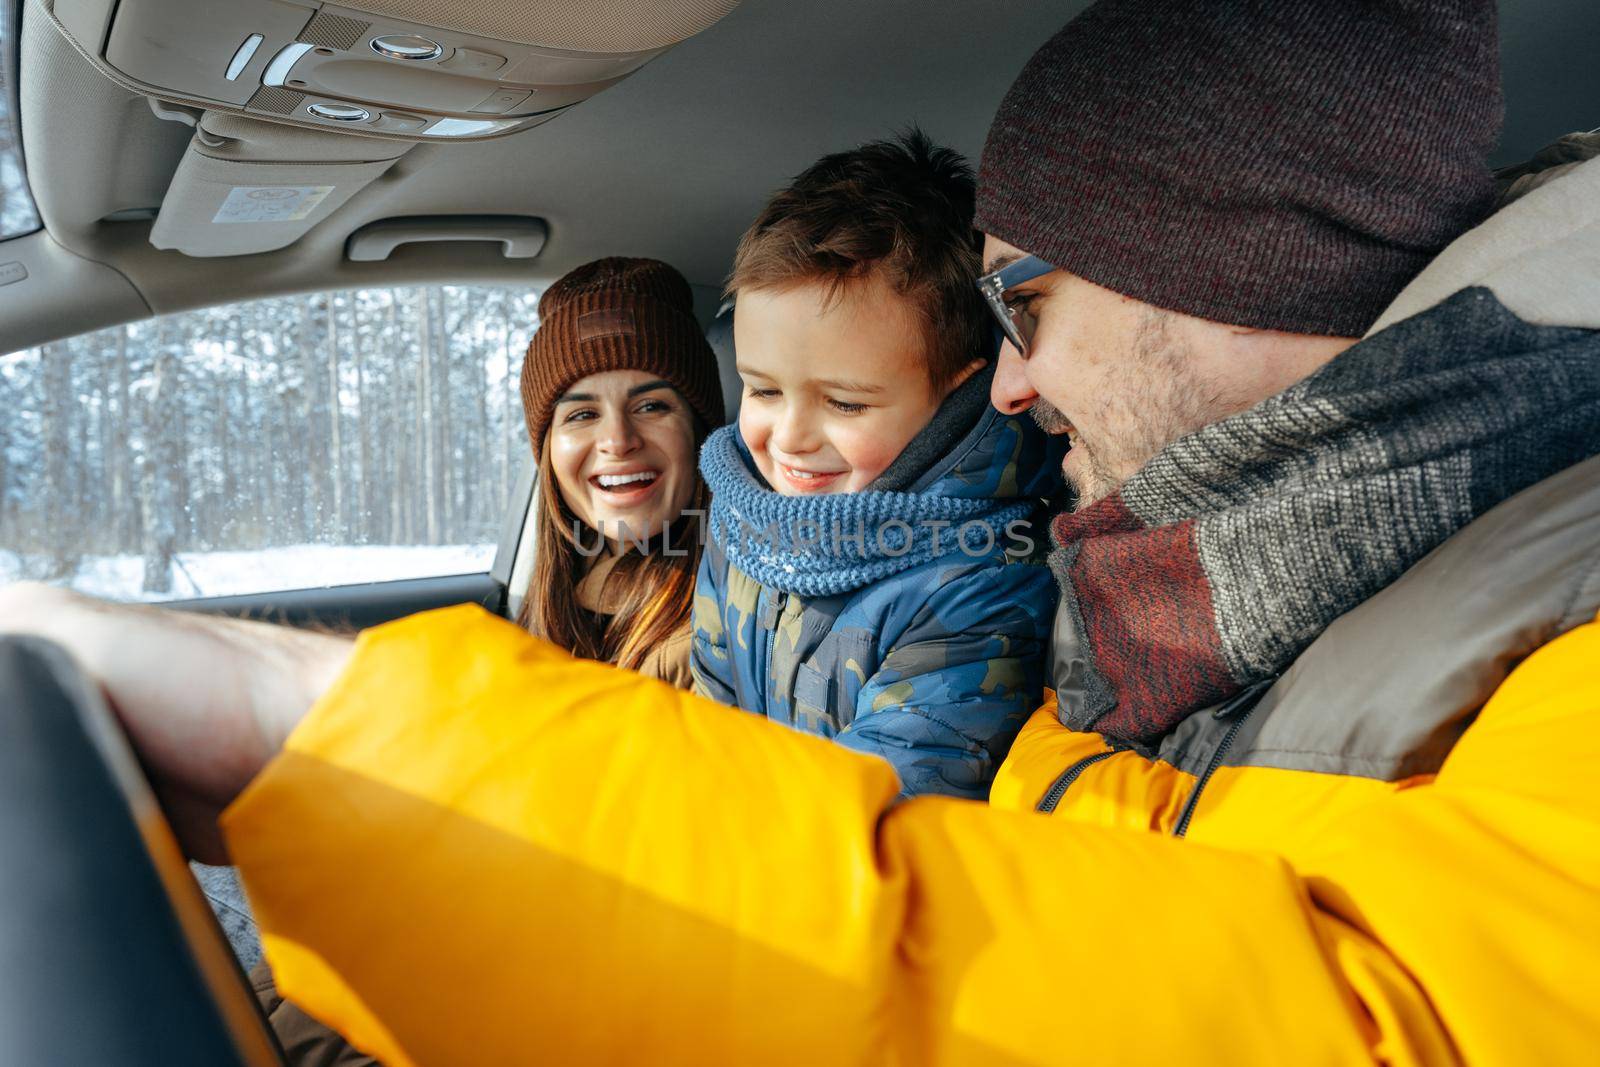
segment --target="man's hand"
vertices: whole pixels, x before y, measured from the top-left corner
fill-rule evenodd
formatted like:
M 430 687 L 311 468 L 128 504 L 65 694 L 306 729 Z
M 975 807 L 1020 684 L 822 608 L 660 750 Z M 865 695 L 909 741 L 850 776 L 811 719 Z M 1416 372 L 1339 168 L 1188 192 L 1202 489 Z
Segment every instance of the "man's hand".
M 145 768 L 186 853 L 202 862 L 227 863 L 226 852 L 216 824 L 217 816 L 281 747 L 291 730 L 346 665 L 353 640 L 262 623 L 105 602 L 49 586 L 23 583 L 0 587 L 0 632 L 42 636 L 63 645 L 104 692 Z

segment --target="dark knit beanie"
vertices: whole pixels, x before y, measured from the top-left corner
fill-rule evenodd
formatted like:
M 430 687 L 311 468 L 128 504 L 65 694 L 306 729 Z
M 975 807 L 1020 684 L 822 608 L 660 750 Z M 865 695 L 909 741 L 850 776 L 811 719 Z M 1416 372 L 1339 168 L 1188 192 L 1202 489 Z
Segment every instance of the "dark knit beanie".
M 691 289 L 682 275 L 668 264 L 652 259 L 612 257 L 598 260 L 571 270 L 548 288 L 539 301 L 540 325 L 528 347 L 520 382 L 532 447 L 540 448 L 557 399 L 575 382 L 592 374 L 615 370 L 643 370 L 672 384 L 709 430 L 723 425 L 724 409 L 716 359 L 694 316 Z
M 1360 337 L 1402 287 L 1454 238 L 1483 219 L 1495 195 L 1488 163 L 1502 117 L 1494 0 L 1100 0 L 1036 52 L 1007 94 L 990 129 L 980 168 L 977 227 L 1082 278 L 1146 303 L 1225 323 L 1310 334 Z

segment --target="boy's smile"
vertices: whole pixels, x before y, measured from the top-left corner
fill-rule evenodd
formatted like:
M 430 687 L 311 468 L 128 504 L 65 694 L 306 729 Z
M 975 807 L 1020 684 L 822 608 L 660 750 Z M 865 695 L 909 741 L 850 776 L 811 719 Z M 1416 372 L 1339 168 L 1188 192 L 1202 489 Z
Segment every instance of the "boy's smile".
M 779 462 L 777 469 L 783 481 L 787 482 L 790 488 L 799 493 L 824 492 L 849 471 L 836 471 L 828 472 L 807 470 Z
M 775 491 L 787 495 L 857 492 L 873 483 L 933 417 L 944 397 L 982 364 L 977 360 L 945 390 L 934 389 L 923 351 L 923 331 L 912 302 L 873 275 L 848 282 L 833 293 L 825 281 L 804 282 L 788 288 L 740 291 L 734 325 L 738 368 L 746 389 L 739 416 L 740 433 L 761 474 Z

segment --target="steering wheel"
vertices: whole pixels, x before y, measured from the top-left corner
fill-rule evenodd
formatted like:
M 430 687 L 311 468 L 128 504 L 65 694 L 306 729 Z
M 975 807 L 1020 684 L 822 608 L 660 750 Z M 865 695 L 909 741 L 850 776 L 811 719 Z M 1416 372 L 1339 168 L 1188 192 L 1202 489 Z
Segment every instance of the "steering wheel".
M 117 1064 L 129 1067 L 281 1066 L 283 1058 L 134 756 L 104 698 L 59 645 L 33 637 L 0 637 L 0 1064 Z

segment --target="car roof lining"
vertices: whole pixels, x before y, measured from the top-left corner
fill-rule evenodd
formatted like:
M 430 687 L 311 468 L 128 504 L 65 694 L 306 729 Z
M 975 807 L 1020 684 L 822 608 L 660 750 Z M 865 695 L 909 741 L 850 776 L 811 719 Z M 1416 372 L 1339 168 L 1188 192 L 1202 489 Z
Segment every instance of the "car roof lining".
M 102 222 L 111 213 L 157 206 L 189 142 L 189 128 L 155 118 L 144 99 L 106 80 L 45 18 L 22 17 L 21 131 L 41 216 L 52 239 L 74 255 L 108 265 L 137 290 L 144 305 L 157 313 L 283 292 L 448 280 L 538 286 L 589 259 L 608 254 L 650 255 L 671 262 L 708 293 L 720 287 L 736 238 L 770 192 L 822 153 L 893 132 L 913 122 L 975 159 L 999 99 L 1032 50 L 1086 3 L 1015 3 L 974 18 L 974 7 L 959 0 L 887 0 L 873 4 L 821 0 L 807 5 L 745 4 L 629 79 L 543 126 L 499 139 L 465 144 L 420 144 L 296 243 L 278 252 L 200 260 L 150 246 L 148 221 Z M 1500 7 L 1509 119 L 1500 161 L 1519 159 L 1560 133 L 1600 122 L 1600 13 L 1590 0 L 1505 0 Z M 346 235 L 375 220 L 421 214 L 521 215 L 544 218 L 551 229 L 546 248 L 535 260 L 507 260 L 491 245 L 442 243 L 404 247 L 381 263 L 349 263 L 343 256 Z M 79 303 L 78 295 L 23 285 L 29 299 L 66 305 Z M 8 315 L 0 340 L 6 351 L 45 338 L 12 332 Z

